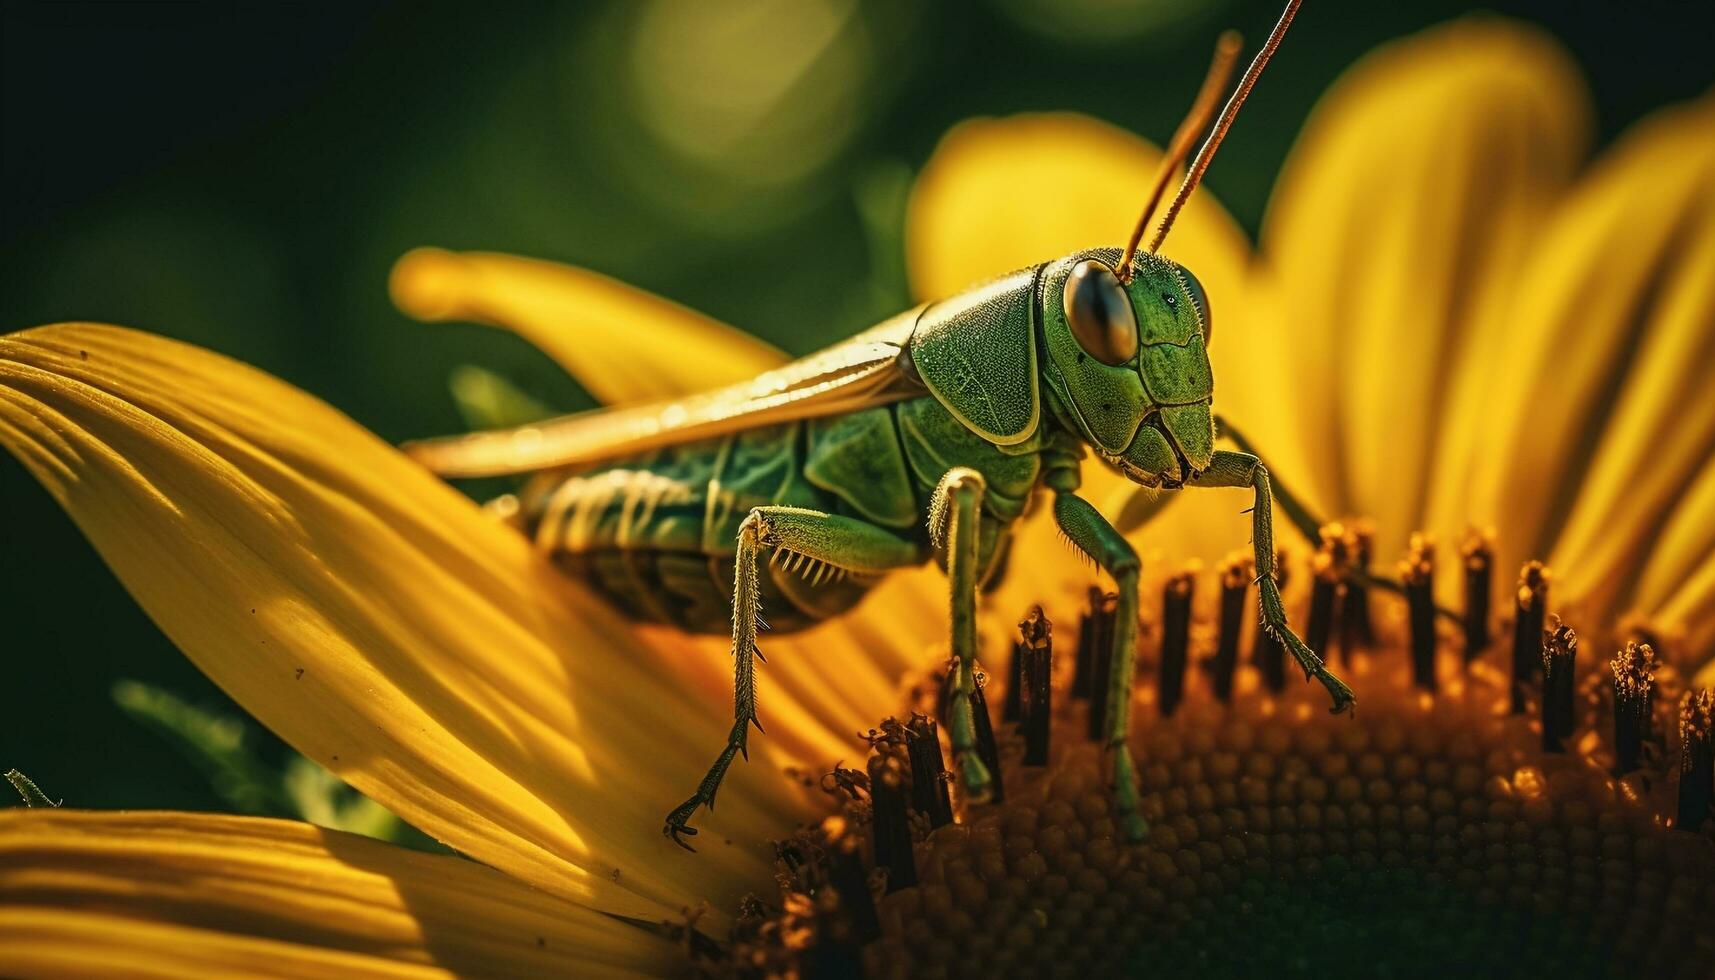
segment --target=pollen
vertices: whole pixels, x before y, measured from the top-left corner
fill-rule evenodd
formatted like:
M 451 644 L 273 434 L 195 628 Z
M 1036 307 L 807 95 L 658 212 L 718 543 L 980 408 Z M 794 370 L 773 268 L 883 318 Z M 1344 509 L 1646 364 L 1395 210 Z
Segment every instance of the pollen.
M 1406 596 L 1371 590 L 1370 646 L 1349 648 L 1343 672 L 1364 701 L 1357 716 L 1329 716 L 1312 685 L 1274 684 L 1267 663 L 1237 662 L 1243 631 L 1256 632 L 1252 567 L 1237 555 L 1206 575 L 1190 569 L 1159 579 L 1140 634 L 1132 746 L 1150 832 L 1142 845 L 1123 841 L 1109 791 L 1111 763 L 1089 717 L 1102 706 L 1114 602 L 1095 590 L 1082 609 L 1030 609 L 1012 646 L 988 666 L 994 761 L 1005 794 L 981 804 L 959 798 L 946 776 L 950 756 L 935 718 L 939 670 L 909 683 L 900 714 L 872 731 L 867 779 L 833 781 L 827 821 L 777 845 L 781 895 L 751 906 L 720 954 L 699 961 L 709 974 L 795 976 L 855 972 L 874 977 L 1077 976 L 1436 975 L 1456 970 L 1491 975 L 1703 977 L 1715 957 L 1707 910 L 1715 907 L 1715 691 L 1657 697 L 1685 686 L 1648 644 L 1608 645 L 1612 658 L 1578 657 L 1579 648 L 1612 642 L 1601 625 L 1561 623 L 1548 607 L 1547 568 L 1526 566 L 1513 607 L 1532 626 L 1530 668 L 1520 680 L 1515 650 L 1489 636 L 1518 636 L 1517 622 L 1435 629 L 1433 542 L 1418 537 L 1400 570 Z M 1486 584 L 1493 551 L 1480 533 L 1461 543 L 1467 587 Z M 1350 570 L 1358 553 L 1326 536 L 1316 556 Z M 1311 597 L 1298 594 L 1294 615 L 1303 615 Z M 1319 561 L 1306 580 L 1327 580 Z
M 1657 667 L 1655 652 L 1651 644 L 1628 640 L 1623 648 L 1609 661 L 1613 680 L 1615 775 L 1622 776 L 1640 768 L 1643 749 L 1655 714 L 1655 674 Z

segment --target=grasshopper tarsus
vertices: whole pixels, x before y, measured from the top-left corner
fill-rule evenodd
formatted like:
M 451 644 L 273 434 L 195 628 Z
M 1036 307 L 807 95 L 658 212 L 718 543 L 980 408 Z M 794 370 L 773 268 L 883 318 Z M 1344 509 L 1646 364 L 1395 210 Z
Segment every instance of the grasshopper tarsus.
M 688 800 L 670 813 L 663 828 L 663 835 L 669 837 L 675 844 L 689 852 L 695 853 L 696 849 L 683 838 L 698 835 L 698 830 L 688 825 L 688 820 L 704 802 L 703 796 L 699 793 Z M 712 810 L 712 801 L 709 802 Z

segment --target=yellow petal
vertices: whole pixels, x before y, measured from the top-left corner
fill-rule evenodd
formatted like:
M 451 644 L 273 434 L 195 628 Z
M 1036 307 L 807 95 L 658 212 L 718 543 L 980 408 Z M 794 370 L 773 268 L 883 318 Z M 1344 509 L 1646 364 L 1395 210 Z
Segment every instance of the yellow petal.
M 1695 390 L 1699 363 L 1669 364 L 1674 355 L 1694 355 L 1706 341 L 1706 325 L 1684 320 L 1704 292 L 1692 253 L 1706 248 L 1711 159 L 1704 136 L 1712 102 L 1665 111 L 1639 125 L 1610 149 L 1540 231 L 1528 265 L 1513 281 L 1517 296 L 1495 349 L 1495 384 L 1486 425 L 1472 457 L 1491 462 L 1468 483 L 1472 507 L 1514 532 L 1501 540 L 1501 568 L 1545 555 L 1565 531 L 1589 541 L 1595 526 L 1625 510 L 1659 511 L 1664 498 L 1653 474 L 1619 472 L 1623 464 L 1636 468 L 1656 445 L 1644 437 L 1649 426 L 1679 426 L 1681 411 L 1691 434 L 1706 430 L 1708 395 Z M 1601 458 L 1608 458 L 1599 510 L 1581 504 L 1583 530 L 1569 526 L 1574 500 L 1599 488 L 1590 483 Z M 1671 440 L 1668 479 L 1676 487 L 1689 477 L 1684 446 Z M 1629 477 L 1638 477 L 1638 489 L 1650 488 L 1654 505 L 1613 496 Z M 1609 445 L 1608 420 L 1622 419 L 1639 445 Z M 1630 390 L 1644 368 L 1675 391 Z
M 908 205 L 906 235 L 907 260 L 913 292 L 924 301 L 946 297 L 985 279 L 1086 248 L 1124 244 L 1161 157 L 1158 148 L 1116 127 L 1070 112 L 967 120 L 946 133 L 916 182 Z M 1161 252 L 1193 269 L 1217 308 L 1236 292 L 1249 251 L 1242 233 L 1207 189 L 1190 199 Z
M 423 247 L 402 257 L 393 270 L 389 287 L 398 307 L 422 320 L 469 320 L 514 330 L 549 355 L 602 403 L 620 404 L 676 397 L 746 379 L 786 362 L 783 353 L 756 338 L 669 301 L 585 269 L 501 254 L 451 252 Z
M 1627 606 L 1657 623 L 1665 632 L 1684 635 L 1688 641 L 1683 650 L 1677 652 L 1683 659 L 1679 666 L 1715 659 L 1715 455 L 1711 456 L 1686 492 L 1665 517 L 1659 537 L 1649 546 L 1634 592 Z
M 1376 50 L 1347 72 L 1319 103 L 1284 167 L 1265 221 L 1261 248 L 1277 292 L 1271 300 L 1281 337 L 1275 392 L 1300 441 L 1312 447 L 1310 497 L 1332 501 L 1337 512 L 1374 518 L 1380 554 L 1394 554 L 1434 510 L 1458 532 L 1460 483 L 1447 468 L 1449 448 L 1438 443 L 1437 425 L 1444 414 L 1469 424 L 1488 393 L 1476 380 L 1493 355 L 1493 339 L 1482 332 L 1487 312 L 1509 299 L 1519 259 L 1583 152 L 1589 128 L 1587 101 L 1574 67 L 1559 46 L 1531 28 L 1488 18 L 1471 17 Z M 1452 495 L 1431 505 L 1429 487 Z
M 466 859 L 414 852 L 366 838 L 292 821 L 170 812 L 100 812 L 37 809 L 0 811 L 0 958 L 8 975 L 33 978 L 138 975 L 172 977 L 289 976 L 439 977 L 454 976 L 657 976 L 684 964 L 676 943 L 549 895 Z
M 1707 555 L 1680 584 L 1678 589 L 1654 611 L 1651 621 L 1667 631 L 1666 635 L 1678 638 L 1681 642 L 1668 644 L 1667 654 L 1671 662 L 1687 673 L 1696 672 L 1699 677 L 1698 687 L 1715 687 L 1715 556 Z
M 1715 688 L 1715 659 L 1711 659 L 1698 670 L 1693 679 L 1693 686 L 1699 688 Z
M 1565 596 L 1611 602 L 1666 512 L 1708 456 L 1715 431 L 1715 405 L 1707 386 L 1707 366 L 1715 352 L 1710 310 L 1715 302 L 1707 281 L 1715 223 L 1715 150 L 1706 136 L 1715 122 L 1715 98 L 1664 111 L 1639 124 L 1608 152 L 1542 230 L 1530 262 L 1513 284 L 1516 295 L 1495 355 L 1504 368 L 1491 393 L 1490 417 L 1475 458 L 1493 461 L 1469 483 L 1474 506 L 1488 511 L 1513 533 L 1501 541 L 1502 567 L 1547 554 L 1556 541 L 1557 585 Z
M 693 857 L 660 836 L 661 816 L 688 795 L 729 728 L 730 693 L 709 697 L 681 682 L 667 652 L 636 641 L 627 622 L 555 571 L 520 537 L 342 415 L 288 385 L 206 351 L 120 328 L 68 324 L 0 338 L 0 440 L 55 494 L 146 611 L 201 669 L 290 744 L 395 812 L 462 852 L 546 890 L 615 913 L 654 920 L 708 898 L 722 916 L 747 889 L 766 886 L 772 861 L 764 840 L 790 829 L 803 802 L 774 765 L 741 766 L 705 827 L 708 845 Z M 764 759 L 780 741 L 764 739 Z

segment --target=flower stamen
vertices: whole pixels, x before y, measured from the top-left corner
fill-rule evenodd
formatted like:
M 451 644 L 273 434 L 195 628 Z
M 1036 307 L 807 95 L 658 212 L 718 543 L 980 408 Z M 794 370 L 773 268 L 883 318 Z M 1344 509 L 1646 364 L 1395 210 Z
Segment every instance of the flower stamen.
M 1436 638 L 1433 590 L 1434 560 L 1433 539 L 1426 534 L 1414 533 L 1409 540 L 1408 554 L 1399 564 L 1399 574 L 1408 604 L 1408 615 L 1414 685 L 1420 689 L 1433 694 L 1438 690 L 1435 670 Z
M 1350 541 L 1353 573 L 1344 582 L 1345 590 L 1341 605 L 1341 648 L 1347 662 L 1350 662 L 1352 651 L 1359 649 L 1369 650 L 1375 644 L 1375 632 L 1371 614 L 1368 582 L 1373 550 L 1374 528 L 1370 521 L 1358 520 L 1350 524 Z
M 1101 589 L 1091 586 L 1087 593 L 1087 606 L 1081 614 L 1078 627 L 1073 680 L 1069 692 L 1072 698 L 1078 700 L 1089 700 L 1092 692 L 1092 677 L 1094 673 L 1095 629 L 1093 618 L 1101 603 Z
M 1279 695 L 1285 688 L 1285 649 L 1277 636 L 1267 629 L 1256 629 L 1253 640 L 1252 663 L 1258 669 L 1268 690 Z M 1288 553 L 1283 549 L 1276 549 L 1272 575 L 1279 590 L 1284 591 L 1288 585 L 1289 574 Z
M 1158 709 L 1163 717 L 1169 717 L 1177 710 L 1183 694 L 1188 656 L 1192 607 L 1195 585 L 1195 568 L 1189 568 L 1168 578 L 1164 588 L 1163 597 L 1162 634 L 1158 681 Z
M 1090 708 L 1088 715 L 1087 734 L 1090 741 L 1100 744 L 1104 742 L 1107 734 L 1107 710 L 1113 634 L 1117 617 L 1118 595 L 1113 593 L 1102 593 L 1093 589 L 1090 594 L 1093 602 L 1089 615 L 1088 643 L 1091 667 Z
M 1039 767 L 1048 765 L 1053 704 L 1052 677 L 1053 669 L 1051 627 L 1040 606 L 1034 606 L 1020 624 L 1021 642 L 1015 646 L 1015 659 L 1023 667 L 1017 675 L 1025 692 L 1023 697 L 1021 728 L 1025 743 L 1023 765 Z
M 1613 677 L 1614 713 L 1614 742 L 1616 761 L 1613 772 L 1618 777 L 1640 769 L 1643 743 L 1650 735 L 1650 725 L 1654 709 L 1656 656 L 1651 644 L 1630 641 L 1610 660 L 1610 667 Z
M 1325 661 L 1329 660 L 1330 647 L 1340 599 L 1349 576 L 1350 552 L 1348 530 L 1337 521 L 1321 527 L 1319 545 L 1311 560 L 1313 583 L 1305 637 L 1305 643 Z M 1350 651 L 1343 651 L 1346 660 L 1350 662 Z
M 918 883 L 909 815 L 906 804 L 906 768 L 893 753 L 871 755 L 868 765 L 871 809 L 872 851 L 876 866 L 886 871 L 886 894 L 914 886 Z
M 1542 632 L 1541 653 L 1544 677 L 1541 710 L 1542 748 L 1545 753 L 1565 753 L 1565 741 L 1575 728 L 1575 669 L 1577 634 L 1556 616 L 1552 616 L 1548 625 Z
M 1546 612 L 1548 591 L 1551 577 L 1548 568 L 1539 561 L 1532 560 L 1523 566 L 1515 596 L 1514 636 L 1512 661 L 1513 678 L 1511 712 L 1516 715 L 1526 712 L 1529 688 L 1534 684 L 1536 671 L 1541 659 L 1541 638 Z
M 1715 688 L 1688 692 L 1682 698 L 1679 711 L 1679 732 L 1681 747 L 1680 776 L 1675 825 L 1679 829 L 1695 833 L 1700 831 L 1715 801 Z
M 1254 575 L 1254 559 L 1240 551 L 1222 564 L 1220 573 L 1221 591 L 1217 653 L 1210 665 L 1214 692 L 1217 699 L 1224 704 L 1231 702 L 1237 660 L 1239 640 L 1243 625 L 1245 601 L 1250 581 Z
M 908 747 L 912 775 L 913 809 L 927 817 L 932 830 L 952 822 L 953 817 L 948 785 L 949 779 L 935 721 L 922 714 L 915 714 L 907 727 L 909 735 Z
M 1490 638 L 1488 619 L 1490 613 L 1495 532 L 1491 529 L 1479 530 L 1473 528 L 1467 530 L 1460 547 L 1465 572 L 1464 649 L 1464 661 L 1468 664 L 1477 658 L 1489 644 Z

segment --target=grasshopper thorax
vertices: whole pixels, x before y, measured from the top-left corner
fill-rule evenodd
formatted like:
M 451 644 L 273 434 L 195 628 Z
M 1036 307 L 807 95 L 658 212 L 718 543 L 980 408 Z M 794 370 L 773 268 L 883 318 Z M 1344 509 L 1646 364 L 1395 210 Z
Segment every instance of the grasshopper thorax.
M 1098 249 L 1076 253 L 1049 265 L 1040 276 L 1039 299 L 1045 360 L 1041 367 L 1044 388 L 1061 420 L 1132 480 L 1147 485 L 1176 486 L 1208 466 L 1213 452 L 1212 375 L 1206 351 L 1210 325 L 1208 301 L 1198 280 L 1182 266 L 1148 252 L 1135 256 L 1128 283 L 1114 273 L 1120 250 Z

